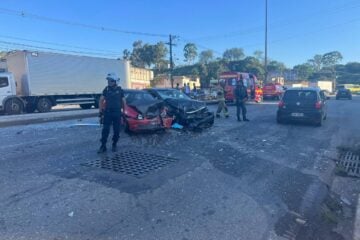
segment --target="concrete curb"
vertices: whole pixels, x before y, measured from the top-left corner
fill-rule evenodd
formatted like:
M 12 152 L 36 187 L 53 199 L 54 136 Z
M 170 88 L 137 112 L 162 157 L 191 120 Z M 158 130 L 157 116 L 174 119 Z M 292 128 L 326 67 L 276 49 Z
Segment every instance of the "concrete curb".
M 92 110 L 84 110 L 68 111 L 58 112 L 40 113 L 28 114 L 18 115 L 4 116 L 0 116 L 0 128 L 12 126 L 24 125 L 41 123 L 46 122 L 62 121 L 81 118 L 87 118 L 94 117 L 98 116 L 98 112 L 97 108 Z

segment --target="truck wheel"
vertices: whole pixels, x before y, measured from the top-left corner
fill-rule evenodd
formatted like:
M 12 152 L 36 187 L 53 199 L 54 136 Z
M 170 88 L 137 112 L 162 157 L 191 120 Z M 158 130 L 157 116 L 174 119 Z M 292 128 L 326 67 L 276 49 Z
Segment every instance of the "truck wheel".
M 45 112 L 49 112 L 51 110 L 52 106 L 52 102 L 47 98 L 40 98 L 37 104 L 37 110 L 42 113 Z
M 80 107 L 83 109 L 91 109 L 92 105 L 93 104 L 80 104 Z
M 11 115 L 16 114 L 20 114 L 23 110 L 24 107 L 22 102 L 18 99 L 9 99 L 5 104 L 5 111 L 6 113 Z

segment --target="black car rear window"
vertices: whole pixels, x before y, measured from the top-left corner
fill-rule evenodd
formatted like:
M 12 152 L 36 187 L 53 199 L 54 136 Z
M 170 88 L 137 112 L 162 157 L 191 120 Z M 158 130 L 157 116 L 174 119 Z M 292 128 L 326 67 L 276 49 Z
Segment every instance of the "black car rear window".
M 351 91 L 348 89 L 344 89 L 346 88 L 342 89 L 339 89 L 339 92 L 343 92 L 347 93 Z
M 317 93 L 316 91 L 306 90 L 289 90 L 285 92 L 283 99 L 283 101 L 290 102 L 295 102 L 293 101 L 302 102 L 316 102 L 317 100 Z

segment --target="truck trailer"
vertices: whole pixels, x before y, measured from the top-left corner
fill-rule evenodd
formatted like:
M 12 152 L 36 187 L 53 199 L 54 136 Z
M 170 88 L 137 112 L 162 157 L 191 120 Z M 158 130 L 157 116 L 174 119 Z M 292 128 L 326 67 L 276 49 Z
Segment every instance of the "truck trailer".
M 50 111 L 52 107 L 58 104 L 79 104 L 81 108 L 86 109 L 93 107 L 98 108 L 99 100 L 102 91 L 107 84 L 105 76 L 109 73 L 115 73 L 120 79 L 119 85 L 124 88 L 129 88 L 130 63 L 124 60 L 110 59 L 96 57 L 80 56 L 56 53 L 24 51 L 16 51 L 10 53 L 5 57 L 6 67 L 5 72 L 0 73 L 0 110 L 8 114 L 18 114 L 24 112 L 30 113 L 35 111 L 42 112 L 46 112 Z

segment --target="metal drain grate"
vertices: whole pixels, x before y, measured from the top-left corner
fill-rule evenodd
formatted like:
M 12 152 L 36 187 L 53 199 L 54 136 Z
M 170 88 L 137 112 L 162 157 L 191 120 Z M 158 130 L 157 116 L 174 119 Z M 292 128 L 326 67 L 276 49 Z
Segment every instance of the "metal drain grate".
M 121 173 L 134 176 L 138 178 L 142 177 L 152 171 L 158 170 L 164 167 L 169 164 L 177 161 L 179 159 L 169 157 L 133 151 L 127 151 L 123 152 L 120 152 L 110 156 L 107 156 L 89 163 L 81 164 L 87 166 L 100 168 L 110 170 Z
M 352 152 L 345 152 L 340 154 L 340 160 L 336 163 L 339 165 L 343 167 L 346 172 L 349 176 L 353 176 L 360 177 L 360 156 Z

